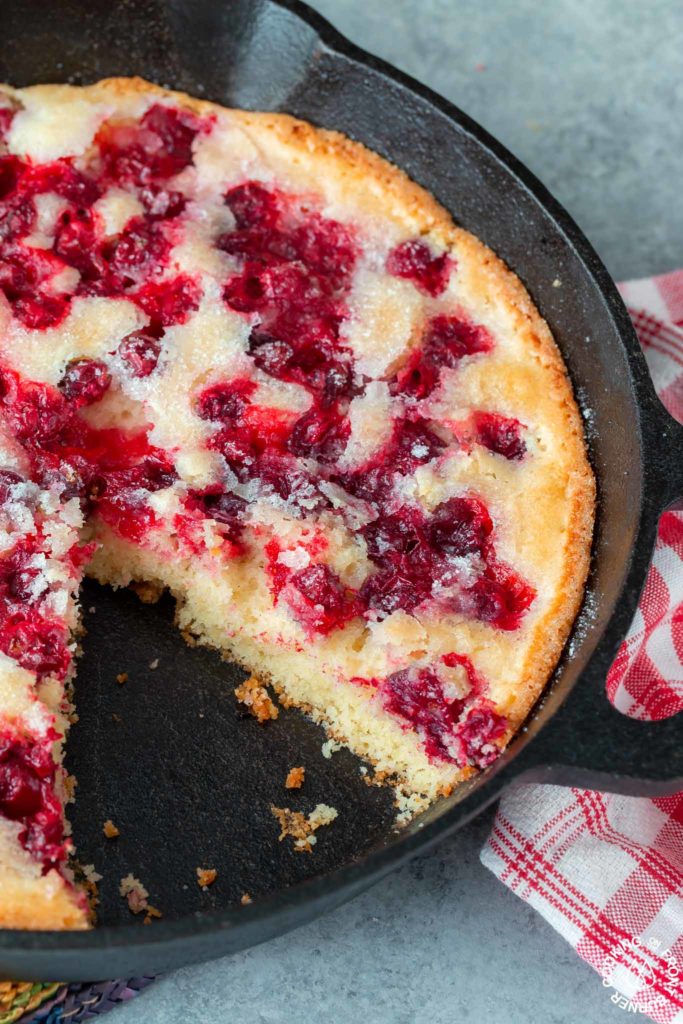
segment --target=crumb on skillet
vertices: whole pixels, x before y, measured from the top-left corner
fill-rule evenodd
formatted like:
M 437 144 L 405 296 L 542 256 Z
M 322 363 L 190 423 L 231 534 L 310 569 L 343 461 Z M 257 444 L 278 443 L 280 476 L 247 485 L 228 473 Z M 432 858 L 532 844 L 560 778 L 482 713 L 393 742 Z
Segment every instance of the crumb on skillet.
M 288 773 L 285 780 L 285 788 L 290 789 L 299 789 L 303 784 L 305 777 L 305 766 L 300 766 L 291 768 Z
M 197 867 L 196 870 L 198 884 L 202 889 L 206 890 L 209 886 L 213 884 L 216 879 L 217 875 L 216 869 L 208 868 L 203 868 Z
M 250 676 L 234 690 L 235 695 L 240 703 L 244 705 L 251 715 L 256 718 L 258 722 L 262 724 L 267 721 L 277 719 L 279 712 L 265 688 L 255 676 Z
M 336 809 L 320 802 L 307 817 L 301 812 L 292 810 L 288 808 L 278 808 L 271 804 L 271 811 L 278 821 L 281 829 L 279 842 L 289 835 L 294 841 L 294 848 L 299 852 L 312 852 L 312 848 L 318 840 L 313 833 L 319 828 L 330 824 L 339 816 Z

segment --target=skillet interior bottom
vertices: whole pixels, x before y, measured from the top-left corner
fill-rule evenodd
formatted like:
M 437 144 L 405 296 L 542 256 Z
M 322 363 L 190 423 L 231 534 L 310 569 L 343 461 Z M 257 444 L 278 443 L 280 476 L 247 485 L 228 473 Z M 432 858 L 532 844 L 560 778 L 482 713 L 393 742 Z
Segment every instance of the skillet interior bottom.
M 156 605 L 144 605 L 129 591 L 116 592 L 88 581 L 81 592 L 85 627 L 84 652 L 78 663 L 75 700 L 79 718 L 68 738 L 66 765 L 78 780 L 76 803 L 69 808 L 79 860 L 101 873 L 99 923 L 130 922 L 130 911 L 118 892 L 119 880 L 131 872 L 149 889 L 150 901 L 168 918 L 236 903 L 245 892 L 254 898 L 333 869 L 355 859 L 390 834 L 396 813 L 391 789 L 366 785 L 359 771 L 362 762 L 345 749 L 323 757 L 324 731 L 295 710 L 280 709 L 279 719 L 262 725 L 242 713 L 233 692 L 246 673 L 208 649 L 188 647 L 173 623 L 174 602 L 166 596 Z M 278 842 L 279 828 L 270 804 L 310 812 L 319 801 L 338 809 L 338 820 L 319 830 L 312 853 L 295 851 L 291 837 Z M 305 765 L 305 783 L 300 790 L 286 790 L 283 782 L 291 766 Z M 205 893 L 197 883 L 196 867 L 216 868 L 217 880 Z M 110 818 L 120 830 L 119 838 L 106 839 L 101 827 Z M 127 672 L 128 680 L 120 686 L 115 676 Z M 148 666 L 158 657 L 160 663 L 154 671 Z

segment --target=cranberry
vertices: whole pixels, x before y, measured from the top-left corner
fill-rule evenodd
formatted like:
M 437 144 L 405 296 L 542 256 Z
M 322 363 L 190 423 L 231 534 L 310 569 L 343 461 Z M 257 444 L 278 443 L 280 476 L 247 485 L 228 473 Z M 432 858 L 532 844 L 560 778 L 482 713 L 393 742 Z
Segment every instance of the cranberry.
M 180 172 L 192 162 L 192 143 L 204 124 L 193 115 L 162 104 L 155 104 L 145 114 L 138 124 L 117 123 L 113 122 L 104 125 L 97 137 L 104 164 L 105 175 L 115 181 L 149 186 L 155 178 L 166 179 Z
M 67 366 L 58 386 L 67 401 L 75 403 L 78 407 L 91 405 L 101 399 L 110 386 L 111 382 L 111 376 L 105 363 L 98 360 L 86 358 L 78 358 L 71 361 Z
M 346 592 L 337 574 L 326 564 L 313 564 L 291 575 L 288 586 L 290 606 L 303 626 L 321 634 L 327 634 L 336 628 L 340 628 L 358 613 L 358 606 L 354 595 Z
M 9 243 L 15 242 L 23 238 L 32 231 L 36 218 L 36 210 L 33 202 L 30 198 L 25 200 L 20 193 L 15 197 L 10 197 L 6 203 L 0 203 L 0 240 L 3 244 L 4 252 L 0 251 L 1 259 L 11 258 L 11 254 L 6 247 Z
M 139 190 L 139 197 L 149 218 L 158 219 L 170 219 L 178 217 L 185 209 L 187 200 L 183 193 L 176 190 L 169 189 L 150 183 Z
M 385 461 L 394 470 L 403 475 L 413 472 L 420 465 L 428 462 L 439 455 L 446 446 L 445 442 L 428 427 L 424 420 L 420 419 L 413 421 L 402 419 L 395 423 L 391 442 L 384 456 Z
M 209 389 L 207 414 L 211 415 L 214 401 L 217 407 L 215 411 L 220 412 L 219 406 L 227 405 L 226 413 L 238 412 L 238 420 L 223 419 L 221 428 L 215 432 L 209 440 L 209 446 L 222 453 L 240 480 L 259 478 L 264 482 L 268 460 L 286 454 L 286 443 L 292 428 L 292 413 L 274 408 L 248 404 L 247 400 L 255 385 L 248 380 L 236 379 L 234 393 L 229 384 L 227 392 L 215 394 Z M 291 471 L 294 460 L 289 457 L 287 470 Z
M 225 301 L 234 309 L 239 312 L 251 313 L 257 311 L 261 306 L 265 298 L 266 290 L 262 280 L 262 270 L 260 266 L 252 267 L 247 265 L 241 275 L 230 279 L 225 287 L 224 294 Z
M 319 320 L 315 326 L 308 324 L 308 332 L 291 340 L 278 338 L 259 328 L 252 330 L 249 340 L 249 351 L 258 367 L 273 377 L 298 383 L 319 396 L 323 406 L 329 406 L 340 398 L 350 398 L 359 393 L 361 389 L 355 384 L 351 354 L 338 341 L 335 336 L 336 328 Z M 281 321 L 277 326 L 283 326 Z
M 301 265 L 295 263 L 277 262 L 270 265 L 248 259 L 240 274 L 230 279 L 226 285 L 224 296 L 229 305 L 237 311 L 246 313 L 261 312 L 268 318 L 283 310 L 290 316 L 294 316 L 292 323 L 296 335 L 296 312 L 304 319 L 325 308 L 327 302 L 322 295 L 320 282 Z M 289 323 L 279 315 L 277 322 L 278 326 Z
M 58 390 L 34 382 L 22 382 L 21 388 L 18 394 L 13 392 L 6 394 L 4 399 L 6 415 L 12 430 L 17 437 L 25 443 L 39 445 L 48 443 L 57 437 L 64 424 L 67 412 L 64 398 Z M 13 389 L 15 383 L 10 378 Z
M 42 193 L 54 192 L 80 209 L 92 206 L 101 195 L 101 189 L 95 181 L 76 169 L 69 158 L 63 158 L 50 163 L 29 168 L 21 187 L 29 194 L 34 195 Z
M 295 422 L 288 444 L 289 451 L 296 456 L 315 459 L 322 463 L 332 463 L 338 459 L 346 446 L 350 432 L 350 424 L 348 418 L 336 409 L 326 410 L 313 406 Z
M 141 217 L 135 217 L 130 220 L 121 234 L 104 252 L 111 269 L 115 273 L 145 272 L 149 274 L 158 273 L 165 262 L 170 248 L 170 243 L 165 234 L 162 226 L 159 222 Z
M 229 382 L 222 382 L 206 388 L 199 396 L 197 400 L 197 412 L 200 418 L 211 421 L 228 422 L 240 419 L 246 408 L 250 396 L 256 389 L 256 385 L 253 381 L 239 378 Z
M 201 296 L 199 285 L 188 275 L 180 274 L 174 278 L 158 282 L 151 281 L 141 287 L 132 297 L 140 307 L 153 321 L 164 327 L 185 323 L 192 312 L 198 309 Z
M 17 111 L 9 107 L 0 108 L 0 139 L 4 139 L 6 136 L 9 130 L 16 112 Z
M 11 820 L 19 820 L 35 814 L 41 806 L 41 785 L 40 780 L 27 764 L 18 758 L 13 758 L 0 763 L 0 812 L 7 818 Z
M 432 585 L 432 581 L 426 573 L 417 574 L 402 570 L 404 566 L 398 565 L 377 571 L 366 580 L 361 589 L 361 598 L 369 609 L 388 615 L 399 610 L 412 611 L 430 597 Z
M 265 372 L 274 377 L 283 379 L 294 353 L 294 347 L 287 342 L 273 337 L 266 332 L 254 328 L 249 337 L 249 351 L 256 365 Z
M 472 323 L 460 317 L 440 315 L 432 319 L 428 327 L 424 347 L 439 365 L 454 367 L 464 357 L 474 354 L 491 351 L 494 342 L 485 327 Z
M 419 466 L 438 456 L 445 447 L 445 442 L 434 433 L 423 420 L 410 421 L 406 419 L 398 419 L 394 424 L 391 439 L 370 461 L 354 472 L 336 475 L 333 480 L 356 497 L 378 506 L 384 504 L 392 494 L 397 474 L 406 475 Z
M 322 396 L 321 400 L 323 407 L 327 407 L 339 398 L 350 399 L 361 394 L 365 384 L 357 383 L 354 376 L 352 361 L 346 357 L 346 351 L 338 345 L 338 354 L 341 360 L 333 361 L 328 361 L 324 369 L 324 376 L 322 386 Z
M 40 286 L 63 268 L 63 263 L 54 254 L 41 250 L 30 249 L 21 251 L 18 247 L 10 250 L 0 251 L 0 288 L 11 305 L 14 315 L 29 329 L 44 329 L 55 326 L 65 318 L 69 307 L 69 299 L 65 296 L 53 296 L 42 293 Z
M 279 217 L 279 212 L 277 196 L 257 181 L 249 181 L 232 188 L 226 193 L 225 201 L 233 214 L 238 229 L 247 229 L 257 227 L 273 228 Z
M 126 366 L 128 373 L 135 378 L 144 378 L 149 376 L 156 368 L 161 350 L 161 341 L 147 330 L 140 330 L 127 335 L 121 342 L 118 349 L 118 354 Z
M 21 618 L 17 622 L 9 618 L 0 629 L 0 649 L 22 666 L 40 677 L 52 676 L 62 680 L 65 676 L 71 663 L 71 658 L 67 643 L 66 631 L 60 624 L 49 621 L 34 613 L 30 620 Z
M 357 257 L 357 250 L 348 229 L 339 222 L 314 214 L 305 218 L 293 232 L 292 243 L 298 258 L 310 271 L 327 281 L 327 289 L 342 289 L 353 271 Z
M 0 598 L 11 603 L 29 603 L 31 599 L 34 585 L 39 573 L 38 568 L 28 566 L 34 555 L 34 551 L 28 542 L 19 543 L 11 553 L 4 556 L 0 562 Z
M 440 315 L 430 321 L 421 347 L 412 353 L 405 367 L 398 374 L 393 384 L 393 391 L 420 399 L 430 395 L 439 382 L 441 367 L 455 368 L 460 360 L 467 356 L 490 351 L 493 346 L 493 341 L 488 331 L 480 325 L 475 325 L 460 317 Z
M 373 561 L 380 565 L 388 558 L 405 555 L 409 555 L 424 543 L 423 517 L 420 511 L 401 507 L 393 514 L 382 514 L 373 522 L 362 527 L 360 531 L 366 543 L 368 555 Z
M 0 200 L 5 200 L 7 196 L 15 190 L 19 181 L 22 172 L 25 166 L 17 156 L 0 156 Z M 0 115 L 4 111 L 0 111 Z
M 11 491 L 14 486 L 23 482 L 21 477 L 13 471 L 4 469 L 0 471 L 0 507 L 6 503 L 11 496 Z
M 427 753 L 433 759 L 454 761 L 454 737 L 455 727 L 465 706 L 465 700 L 448 698 L 444 691 L 444 686 L 433 668 L 423 668 L 418 670 L 410 669 L 400 671 L 388 677 L 381 685 L 379 691 L 384 707 L 393 714 L 403 719 L 420 734 Z
M 69 308 L 69 300 L 63 297 L 40 295 L 32 299 L 22 297 L 13 304 L 14 315 L 20 320 L 25 327 L 31 330 L 43 330 L 58 326 L 66 316 Z
M 192 144 L 200 129 L 200 124 L 193 115 L 162 104 L 155 104 L 145 114 L 141 120 L 141 127 L 157 136 L 161 144 L 154 157 L 154 169 L 159 176 L 168 177 L 181 171 L 192 162 Z
M 255 472 L 266 491 L 270 490 L 289 503 L 293 514 L 306 515 L 331 507 L 328 499 L 319 491 L 317 479 L 299 467 L 295 460 L 270 456 L 259 459 L 255 466 Z
M 447 287 L 451 271 L 454 265 L 452 259 L 445 253 L 439 256 L 434 256 L 428 246 L 420 240 L 408 240 L 393 248 L 388 256 L 386 266 L 388 273 L 394 276 L 411 280 L 421 290 L 433 297 L 440 295 Z
M 157 452 L 148 448 L 149 452 L 138 462 L 110 470 L 102 479 L 105 488 L 92 497 L 97 513 L 120 535 L 137 543 L 153 528 L 158 524 L 157 516 L 147 502 L 147 495 L 170 487 L 177 479 L 177 475 L 165 452 Z
M 473 420 L 478 441 L 491 451 L 504 457 L 509 460 L 518 461 L 522 459 L 526 452 L 526 444 L 521 435 L 522 424 L 518 420 L 506 417 L 499 414 L 486 412 L 474 413 Z
M 108 271 L 107 263 L 101 253 L 95 229 L 93 216 L 90 210 L 81 210 L 73 214 L 68 212 L 62 215 L 55 237 L 54 250 L 66 263 L 79 271 L 83 282 L 99 281 Z
M 191 498 L 196 507 L 200 507 L 207 517 L 229 527 L 228 534 L 231 540 L 237 541 L 244 527 L 244 515 L 247 508 L 246 500 L 235 494 L 228 492 L 211 493 L 191 491 Z
M 39 743 L 18 736 L 4 735 L 0 740 L 0 813 L 9 819 L 21 823 L 19 838 L 26 850 L 47 870 L 66 859 L 67 850 L 63 837 L 63 822 L 61 805 L 53 789 L 57 770 L 50 752 L 51 745 L 57 734 L 52 731 Z
M 482 701 L 470 709 L 464 721 L 459 726 L 457 730 L 457 736 L 462 746 L 464 763 L 481 768 L 487 767 L 498 757 L 500 750 L 495 744 L 495 740 L 501 738 L 507 730 L 508 724 L 507 719 L 495 712 L 489 702 Z
M 415 669 L 404 669 L 377 683 L 378 693 L 386 709 L 404 721 L 419 734 L 430 759 L 454 763 L 462 767 L 473 765 L 483 768 L 490 764 L 500 752 L 494 742 L 505 734 L 508 720 L 494 711 L 491 701 L 482 696 L 487 684 L 477 675 L 469 658 L 454 652 L 443 656 L 442 662 L 451 667 L 458 665 L 463 669 L 468 684 L 463 696 L 453 697 L 441 677 L 438 665 Z
M 279 379 L 297 382 L 316 395 L 325 409 L 341 398 L 350 398 L 359 391 L 354 379 L 352 353 L 339 342 L 339 325 L 347 313 L 342 299 L 348 289 L 357 256 L 356 244 L 345 226 L 299 207 L 285 197 L 256 182 L 247 182 L 230 190 L 225 199 L 235 215 L 237 228 L 219 239 L 218 246 L 226 252 L 244 257 L 242 270 L 227 281 L 224 291 L 225 302 L 240 313 L 259 313 L 259 324 L 250 335 L 249 350 L 259 368 Z
M 366 579 L 361 589 L 361 598 L 369 609 L 386 614 L 390 614 L 400 609 L 410 612 L 430 597 L 437 570 L 437 564 L 427 542 L 424 516 L 420 510 L 404 507 L 391 514 L 381 513 L 377 521 L 362 528 L 362 534 L 366 542 L 369 557 L 379 566 L 378 570 Z
M 462 556 L 483 550 L 494 526 L 485 506 L 479 499 L 454 497 L 436 507 L 429 521 L 428 534 L 431 547 L 447 556 Z
M 524 613 L 531 605 L 535 597 L 535 589 L 528 584 L 511 568 L 501 563 L 489 562 L 483 574 L 468 591 L 467 595 L 473 603 L 472 611 L 475 617 L 501 629 L 508 631 L 518 628 Z

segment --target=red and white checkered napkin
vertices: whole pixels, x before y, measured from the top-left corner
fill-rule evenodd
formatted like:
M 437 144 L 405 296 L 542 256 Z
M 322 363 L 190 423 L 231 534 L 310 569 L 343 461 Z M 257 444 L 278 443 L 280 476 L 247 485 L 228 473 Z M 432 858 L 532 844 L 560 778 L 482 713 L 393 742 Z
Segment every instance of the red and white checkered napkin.
M 683 793 L 660 799 L 633 798 L 547 785 L 528 785 L 515 788 L 502 798 L 494 826 L 481 856 L 482 862 L 519 896 L 537 909 L 602 977 L 604 998 L 628 1011 L 645 1013 L 661 1024 L 683 1024 Z M 620 710 L 639 719 L 661 719 L 683 709 L 683 513 L 669 512 L 662 517 L 655 553 L 636 617 L 607 678 L 607 695 Z M 620 287 L 637 331 L 659 396 L 672 414 L 683 422 L 683 269 L 663 276 L 625 283 Z

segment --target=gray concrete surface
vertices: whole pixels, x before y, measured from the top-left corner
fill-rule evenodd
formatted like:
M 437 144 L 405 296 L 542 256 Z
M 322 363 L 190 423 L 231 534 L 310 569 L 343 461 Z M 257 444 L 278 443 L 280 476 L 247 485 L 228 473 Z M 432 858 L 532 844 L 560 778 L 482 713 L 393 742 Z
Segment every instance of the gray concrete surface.
M 683 264 L 683 202 L 681 191 L 683 144 L 683 7 L 679 0 L 552 0 L 457 0 L 317 0 L 317 8 L 352 39 L 440 91 L 477 119 L 534 170 L 583 227 L 616 278 L 641 276 Z M 490 814 L 463 834 L 388 879 L 352 903 L 306 928 L 238 956 L 171 974 L 115 1015 L 116 1024 L 294 1024 L 359 1024 L 571 1024 L 619 1024 L 624 1012 L 612 1006 L 600 981 L 552 929 L 493 878 L 479 863 L 478 854 L 490 824 Z

